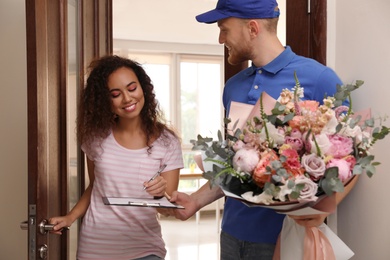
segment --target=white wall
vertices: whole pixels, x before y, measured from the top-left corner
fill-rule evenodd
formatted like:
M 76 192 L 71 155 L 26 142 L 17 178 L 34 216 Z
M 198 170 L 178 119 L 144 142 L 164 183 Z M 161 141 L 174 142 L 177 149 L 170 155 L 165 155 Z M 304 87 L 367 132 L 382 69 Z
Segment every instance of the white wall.
M 373 116 L 390 115 L 390 104 L 389 100 L 390 94 L 389 82 L 390 54 L 389 44 L 390 40 L 390 18 L 389 14 L 390 6 L 390 1 L 386 0 L 328 0 L 331 6 L 335 7 L 336 12 L 330 11 L 328 19 L 335 19 L 335 33 L 330 42 L 335 44 L 335 48 L 332 50 L 335 69 L 346 84 L 358 79 L 364 80 L 365 84 L 353 94 L 353 101 L 355 110 L 371 107 Z M 388 139 L 377 143 L 373 152 L 376 160 L 383 163 L 377 167 L 377 173 L 371 179 L 363 175 L 349 195 L 340 205 L 338 211 L 338 236 L 356 253 L 352 260 L 364 260 L 368 259 L 379 260 L 390 259 L 390 224 L 389 217 L 390 213 L 389 190 L 390 176 L 389 172 L 390 164 L 388 148 L 390 144 L 390 137 Z M 390 126 L 390 122 L 386 121 L 385 125 Z
M 0 133 L 0 221 L 0 259 L 27 259 L 27 231 L 23 231 L 18 227 L 21 221 L 27 220 L 27 98 L 26 75 L 26 61 L 25 0 L 0 0 L 0 87 L 1 91 L 0 108 L 0 120 L 1 124 Z
M 219 30 L 216 24 L 210 26 L 206 24 L 196 22 L 195 16 L 206 11 L 215 8 L 217 0 L 130 0 L 113 0 L 114 9 L 113 18 L 114 28 L 113 39 L 125 39 L 143 41 L 152 41 L 184 43 L 195 44 L 218 44 L 218 36 Z

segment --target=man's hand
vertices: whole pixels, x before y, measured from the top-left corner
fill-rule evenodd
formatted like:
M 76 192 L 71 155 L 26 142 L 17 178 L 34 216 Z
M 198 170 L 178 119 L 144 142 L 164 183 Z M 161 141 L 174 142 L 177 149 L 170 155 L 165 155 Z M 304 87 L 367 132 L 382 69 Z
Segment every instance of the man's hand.
M 195 199 L 191 197 L 191 196 L 187 194 L 182 192 L 174 191 L 171 196 L 170 202 L 175 203 L 184 207 L 184 209 L 170 209 L 164 212 L 165 214 L 163 215 L 170 215 L 174 216 L 178 219 L 182 220 L 186 220 L 194 215 L 199 209 L 199 207 Z

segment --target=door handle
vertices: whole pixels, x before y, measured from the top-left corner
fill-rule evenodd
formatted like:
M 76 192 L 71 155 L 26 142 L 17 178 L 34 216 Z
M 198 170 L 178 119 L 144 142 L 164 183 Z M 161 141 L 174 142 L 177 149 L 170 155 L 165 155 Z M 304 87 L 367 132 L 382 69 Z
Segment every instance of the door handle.
M 52 231 L 55 225 L 54 224 L 50 224 L 49 225 L 48 220 L 44 219 L 44 221 L 43 219 L 39 225 L 38 224 L 39 232 L 44 235 L 48 233 L 48 231 Z M 23 230 L 28 230 L 28 222 L 27 220 L 20 223 L 20 228 Z M 63 227 L 61 231 L 69 230 L 69 227 Z
M 54 224 L 50 224 L 48 223 L 49 221 L 45 219 L 44 220 L 43 219 L 39 225 L 38 224 L 39 230 L 39 232 L 42 234 L 46 234 L 49 232 L 47 231 L 52 231 L 55 225 Z M 69 227 L 63 227 L 60 231 L 64 231 L 69 230 Z

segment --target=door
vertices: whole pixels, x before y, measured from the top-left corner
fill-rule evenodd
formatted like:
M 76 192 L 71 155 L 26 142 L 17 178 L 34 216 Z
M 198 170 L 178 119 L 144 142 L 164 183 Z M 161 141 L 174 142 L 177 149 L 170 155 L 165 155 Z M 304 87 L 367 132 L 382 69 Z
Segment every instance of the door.
M 77 245 L 78 223 L 73 224 L 69 231 L 60 236 L 50 234 L 45 230 L 51 228 L 45 224 L 45 220 L 52 216 L 65 215 L 78 198 L 84 186 L 84 158 L 75 139 L 74 130 L 74 124 L 76 113 L 76 102 L 79 88 L 84 85 L 84 74 L 86 66 L 93 58 L 112 52 L 111 7 L 111 0 L 65 0 L 61 1 L 39 0 L 26 0 L 27 57 L 28 125 L 28 220 L 23 226 L 28 232 L 28 256 L 30 260 L 41 259 L 75 259 L 71 244 Z

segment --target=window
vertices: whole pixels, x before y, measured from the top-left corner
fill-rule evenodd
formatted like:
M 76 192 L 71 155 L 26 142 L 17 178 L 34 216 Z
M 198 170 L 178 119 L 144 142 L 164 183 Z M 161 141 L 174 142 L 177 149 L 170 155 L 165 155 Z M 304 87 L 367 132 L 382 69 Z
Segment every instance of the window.
M 171 123 L 181 136 L 184 164 L 183 173 L 200 172 L 197 168 L 193 158 L 194 152 L 190 150 L 192 149 L 191 139 L 196 139 L 198 134 L 215 138 L 217 138 L 217 130 L 223 130 L 223 121 L 224 111 L 222 105 L 223 71 L 223 56 L 211 55 L 195 55 L 172 53 L 159 54 L 142 52 L 125 52 L 123 49 L 114 51 L 115 54 L 127 57 L 137 61 L 142 65 L 152 80 L 155 90 L 156 96 L 167 120 Z

